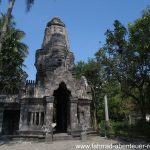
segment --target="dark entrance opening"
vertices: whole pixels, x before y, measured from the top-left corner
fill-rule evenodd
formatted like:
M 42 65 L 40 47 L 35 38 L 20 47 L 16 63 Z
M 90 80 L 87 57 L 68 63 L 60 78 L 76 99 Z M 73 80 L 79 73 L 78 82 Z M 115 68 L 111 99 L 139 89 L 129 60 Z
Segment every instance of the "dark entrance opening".
M 2 133 L 6 135 L 11 135 L 16 134 L 16 131 L 19 130 L 19 125 L 20 111 L 18 110 L 5 110 L 3 116 L 3 122 Z
M 70 122 L 70 108 L 69 104 L 70 106 L 69 100 L 71 93 L 67 88 L 64 82 L 62 82 L 59 86 L 59 88 L 58 89 L 54 91 L 54 98 L 55 96 L 54 105 L 54 109 L 53 122 L 56 122 L 56 132 L 63 133 L 63 132 L 67 132 L 67 127 L 69 126 Z

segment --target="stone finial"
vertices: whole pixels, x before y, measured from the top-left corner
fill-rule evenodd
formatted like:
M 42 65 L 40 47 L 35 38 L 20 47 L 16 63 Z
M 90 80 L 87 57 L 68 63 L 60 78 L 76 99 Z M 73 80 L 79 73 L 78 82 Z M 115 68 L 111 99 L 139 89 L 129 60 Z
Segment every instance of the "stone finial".
M 60 26 L 65 27 L 65 25 L 57 15 L 56 17 L 54 17 L 49 23 L 48 21 L 47 27 L 51 26 L 52 25 L 56 25 Z
M 51 47 L 60 46 L 60 45 L 68 49 L 69 51 L 69 43 L 67 35 L 67 31 L 66 30 L 65 25 L 61 20 L 59 17 L 55 17 L 50 21 L 48 22 L 45 30 L 44 40 L 43 41 L 42 48 L 45 49 L 50 46 Z
M 81 81 L 80 79 L 81 84 L 85 86 L 87 88 L 88 87 L 88 83 L 86 77 L 85 76 L 81 76 Z

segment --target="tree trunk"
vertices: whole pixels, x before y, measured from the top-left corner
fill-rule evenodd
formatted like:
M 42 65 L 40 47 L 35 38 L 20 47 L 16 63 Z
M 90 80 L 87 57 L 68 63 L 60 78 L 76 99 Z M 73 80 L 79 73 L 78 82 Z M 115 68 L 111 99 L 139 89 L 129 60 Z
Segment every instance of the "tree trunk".
M 94 107 L 93 111 L 93 115 L 94 123 L 93 121 L 94 125 L 94 129 L 97 131 L 98 130 L 97 123 L 97 118 L 96 105 L 95 101 L 96 101 L 95 91 L 93 87 L 91 87 L 92 91 L 93 99 L 93 107 Z
M 2 63 L 1 61 L 3 60 L 1 60 L 2 56 L 1 57 L 2 51 L 2 45 L 4 41 L 4 37 L 5 38 L 9 23 L 11 18 L 11 14 L 14 6 L 15 0 L 9 0 L 9 3 L 6 16 L 5 17 L 3 26 L 0 32 L 1 32 L 0 37 L 0 69 L 1 71 Z

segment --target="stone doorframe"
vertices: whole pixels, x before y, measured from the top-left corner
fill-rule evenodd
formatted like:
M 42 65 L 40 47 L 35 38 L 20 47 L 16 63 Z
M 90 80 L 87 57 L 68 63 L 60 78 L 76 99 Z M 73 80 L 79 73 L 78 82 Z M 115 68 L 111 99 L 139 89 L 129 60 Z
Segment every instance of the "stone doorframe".
M 67 124 L 67 133 L 73 135 L 73 136 L 79 132 L 78 123 L 77 112 L 77 108 L 78 98 L 76 97 L 70 97 L 70 124 Z M 46 96 L 45 98 L 46 102 L 46 106 L 45 121 L 45 125 L 47 126 L 51 126 L 51 125 L 53 122 L 53 110 L 54 96 Z

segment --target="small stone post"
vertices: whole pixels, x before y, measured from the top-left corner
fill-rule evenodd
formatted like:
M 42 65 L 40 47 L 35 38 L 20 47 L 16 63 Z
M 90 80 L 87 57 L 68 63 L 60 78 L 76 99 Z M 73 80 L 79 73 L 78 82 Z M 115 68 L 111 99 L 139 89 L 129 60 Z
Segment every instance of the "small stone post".
M 109 119 L 108 106 L 107 95 L 104 96 L 105 112 L 105 137 L 107 137 L 106 133 L 107 129 L 111 128 L 110 127 Z
M 104 96 L 105 106 L 105 121 L 108 122 L 109 122 L 109 118 L 108 109 L 107 96 L 107 95 Z

